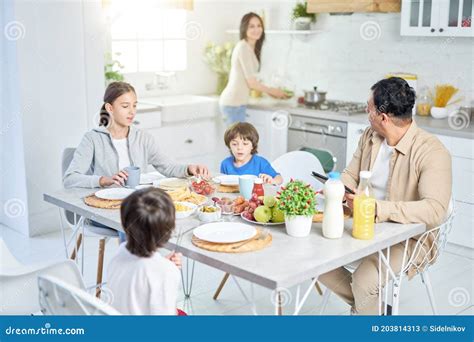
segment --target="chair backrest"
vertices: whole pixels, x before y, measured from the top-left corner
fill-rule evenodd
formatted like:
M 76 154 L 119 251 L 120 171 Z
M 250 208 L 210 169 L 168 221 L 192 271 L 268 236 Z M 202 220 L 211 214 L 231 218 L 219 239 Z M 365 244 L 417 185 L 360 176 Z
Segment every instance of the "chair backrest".
M 321 164 L 325 172 L 328 173 L 332 171 L 336 168 L 336 159 L 332 154 L 332 153 L 327 150 L 315 148 L 313 148 L 304 147 L 299 150 L 302 151 L 308 152 L 310 153 L 317 157 Z
M 90 294 L 83 289 L 69 284 L 55 277 L 49 276 L 38 276 L 39 300 L 42 313 L 46 315 L 121 315 L 118 311 L 109 305 Z
M 428 267 L 442 254 L 446 246 L 448 239 L 448 237 L 452 229 L 452 225 L 456 212 L 455 213 L 454 199 L 451 197 L 448 208 L 447 217 L 443 223 L 437 227 L 431 229 L 422 234 L 418 239 L 411 255 L 408 261 L 405 265 L 404 272 L 406 272 L 411 268 L 416 269 L 417 273 L 424 271 Z M 430 240 L 433 241 L 430 245 Z
M 280 173 L 286 184 L 291 178 L 298 179 L 310 184 L 314 190 L 320 190 L 323 188 L 323 184 L 317 180 L 311 175 L 312 171 L 322 174 L 325 174 L 324 170 L 319 160 L 311 153 L 303 151 L 293 151 L 282 155 L 272 162 L 272 165 L 276 171 Z
M 14 268 L 2 269 L 0 276 L 0 314 L 19 315 L 29 315 L 40 311 L 37 280 L 38 276 L 52 276 L 59 277 L 69 283 L 79 287 L 85 288 L 84 282 L 77 266 L 72 260 L 65 260 L 63 261 L 45 265 L 33 265 Z
M 63 178 L 67 170 L 73 159 L 76 148 L 66 148 L 63 150 L 62 157 L 62 176 Z M 66 221 L 71 225 L 75 225 L 74 218 L 74 213 L 66 210 L 63 210 Z

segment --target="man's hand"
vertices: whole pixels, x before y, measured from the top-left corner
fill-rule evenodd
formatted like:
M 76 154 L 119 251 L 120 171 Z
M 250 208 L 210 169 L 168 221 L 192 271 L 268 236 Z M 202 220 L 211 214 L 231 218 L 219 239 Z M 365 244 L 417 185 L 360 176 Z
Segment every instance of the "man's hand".
M 210 178 L 209 177 L 209 171 L 207 167 L 203 165 L 188 165 L 187 169 L 188 173 L 189 174 L 195 176 L 199 175 L 206 179 Z

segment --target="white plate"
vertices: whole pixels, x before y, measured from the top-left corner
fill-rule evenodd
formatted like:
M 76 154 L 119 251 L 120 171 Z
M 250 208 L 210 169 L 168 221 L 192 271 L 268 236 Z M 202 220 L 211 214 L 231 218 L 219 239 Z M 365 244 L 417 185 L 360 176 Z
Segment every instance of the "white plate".
M 239 185 L 239 176 L 237 175 L 222 175 L 214 178 L 216 181 L 222 185 L 233 186 Z
M 145 174 L 141 174 L 140 179 L 140 183 L 141 185 L 148 184 L 153 184 L 153 182 L 159 180 L 163 178 L 163 177 L 156 173 L 149 173 Z
M 242 215 L 240 215 L 243 220 L 250 223 L 265 226 L 272 226 L 281 225 L 285 223 L 286 222 L 276 223 L 272 222 L 264 223 L 256 221 L 252 221 L 248 219 L 243 216 L 243 213 L 240 214 Z
M 186 179 L 178 178 L 164 178 L 157 180 L 153 181 L 153 186 L 159 187 L 160 188 L 162 187 L 170 190 L 174 189 L 178 189 L 183 187 L 187 187 L 188 183 L 187 183 Z
M 243 223 L 233 222 L 216 222 L 214 223 L 205 224 L 194 229 L 193 234 L 198 238 L 202 240 L 217 243 L 233 243 L 246 240 L 253 237 L 258 233 L 255 227 Z
M 150 184 L 141 184 L 143 185 L 139 185 L 135 187 L 135 190 L 139 190 L 149 188 L 154 186 Z
M 121 188 L 109 188 L 111 189 L 106 189 L 100 190 L 95 193 L 95 196 L 102 199 L 111 200 L 122 200 L 126 198 L 128 196 L 135 191 L 135 189 Z
M 186 218 L 190 216 L 195 212 L 198 207 L 198 206 L 192 203 L 188 202 L 175 202 L 173 203 L 178 203 L 188 207 L 190 210 L 178 212 L 179 211 L 175 211 L 175 215 L 177 219 L 181 219 Z

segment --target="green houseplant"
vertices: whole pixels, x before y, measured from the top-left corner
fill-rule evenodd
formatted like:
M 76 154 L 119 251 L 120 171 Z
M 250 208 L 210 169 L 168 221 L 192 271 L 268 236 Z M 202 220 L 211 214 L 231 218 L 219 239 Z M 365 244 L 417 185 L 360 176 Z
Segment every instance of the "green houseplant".
M 278 193 L 278 209 L 284 213 L 285 217 L 285 223 L 287 232 L 290 236 L 299 237 L 304 237 L 309 235 L 311 228 L 313 215 L 316 213 L 316 194 L 310 185 L 302 181 L 291 179 Z
M 306 1 L 302 3 L 300 1 L 296 4 L 292 11 L 292 21 L 293 19 L 295 29 L 300 30 L 309 30 L 312 22 L 313 24 L 316 20 L 316 14 L 314 13 L 308 13 L 307 10 L 307 3 Z
M 106 86 L 112 82 L 117 81 L 123 81 L 124 77 L 121 73 L 121 69 L 125 68 L 124 67 L 118 60 L 112 58 L 112 54 L 110 53 L 106 53 L 105 56 L 104 70 L 104 74 Z M 120 56 L 120 54 L 116 52 L 115 56 Z
M 219 96 L 226 86 L 228 81 L 229 74 L 231 65 L 231 58 L 234 45 L 233 43 L 228 42 L 222 45 L 218 45 L 210 42 L 206 46 L 204 52 L 204 58 L 205 62 L 209 65 L 212 70 L 217 73 L 218 79 L 216 92 Z

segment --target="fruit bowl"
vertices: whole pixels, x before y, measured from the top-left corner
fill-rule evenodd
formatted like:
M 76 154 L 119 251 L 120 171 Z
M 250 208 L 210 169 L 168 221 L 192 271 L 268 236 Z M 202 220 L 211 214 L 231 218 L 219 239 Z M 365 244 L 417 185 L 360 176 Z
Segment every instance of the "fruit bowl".
M 206 196 L 210 196 L 214 194 L 219 186 L 219 182 L 216 180 L 205 180 L 199 177 L 192 177 L 188 180 L 190 180 L 190 189 L 194 192 L 198 194 Z

